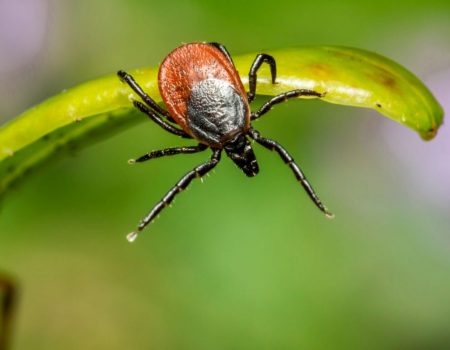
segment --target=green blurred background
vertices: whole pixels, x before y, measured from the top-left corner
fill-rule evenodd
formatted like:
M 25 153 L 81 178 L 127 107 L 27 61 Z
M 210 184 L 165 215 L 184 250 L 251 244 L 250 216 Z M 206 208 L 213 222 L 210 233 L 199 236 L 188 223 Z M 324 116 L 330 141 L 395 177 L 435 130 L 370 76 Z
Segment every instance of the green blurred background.
M 368 110 L 332 105 L 317 101 L 294 101 L 278 107 L 256 125 L 263 135 L 279 140 L 294 156 L 337 219 L 330 221 L 323 217 L 276 155 L 255 146 L 262 173 L 255 178 L 248 179 L 226 158 L 204 184 L 196 182 L 132 245 L 124 237 L 186 171 L 203 161 L 207 154 L 183 155 L 129 167 L 126 160 L 154 149 L 187 144 L 148 122 L 39 170 L 3 201 L 0 216 L 0 270 L 16 277 L 22 289 L 12 349 L 450 349 L 450 129 L 445 124 L 436 140 L 426 143 L 411 131 Z M 450 109 L 450 4 L 448 0 L 410 1 L 266 1 L 194 1 L 87 0 L 67 1 L 44 0 L 0 0 L 0 122 L 7 120 L 61 90 L 117 70 L 157 65 L 169 51 L 183 42 L 218 41 L 235 54 L 301 45 L 333 44 L 358 47 L 381 53 L 403 64 L 425 81 L 449 115 Z

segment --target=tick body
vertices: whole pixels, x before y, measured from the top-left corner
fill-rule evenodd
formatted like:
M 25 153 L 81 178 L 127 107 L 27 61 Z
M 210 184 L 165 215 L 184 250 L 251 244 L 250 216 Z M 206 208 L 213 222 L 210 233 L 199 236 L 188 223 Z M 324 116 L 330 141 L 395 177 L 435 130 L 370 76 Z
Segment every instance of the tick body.
M 329 217 L 332 217 L 315 193 L 305 176 L 288 152 L 278 142 L 263 137 L 251 126 L 251 122 L 268 112 L 273 105 L 301 96 L 322 97 L 321 93 L 311 90 L 292 90 L 274 97 L 263 105 L 258 111 L 251 113 L 250 105 L 256 93 L 257 71 L 263 63 L 270 64 L 272 83 L 276 83 L 276 62 L 272 56 L 265 54 L 257 55 L 250 69 L 249 76 L 249 93 L 245 90 L 231 57 L 223 45 L 216 43 L 190 43 L 177 48 L 166 57 L 159 68 L 158 81 L 160 93 L 167 110 L 158 105 L 151 97 L 146 94 L 130 75 L 123 71 L 118 72 L 119 77 L 133 89 L 143 102 L 133 101 L 134 105 L 167 131 L 184 138 L 197 140 L 198 144 L 194 146 L 177 147 L 150 152 L 132 161 L 134 163 L 169 155 L 200 152 L 209 148 L 213 151 L 211 158 L 190 171 L 164 196 L 141 222 L 136 231 L 129 234 L 128 239 L 132 242 L 137 236 L 138 232 L 144 229 L 159 213 L 163 208 L 170 204 L 176 195 L 187 187 L 194 178 L 203 176 L 218 164 L 223 150 L 248 177 L 255 176 L 260 170 L 250 143 L 251 138 L 264 147 L 277 152 L 284 162 L 290 167 L 296 178 L 319 209 Z
M 222 148 L 223 144 L 238 134 L 246 133 L 250 126 L 250 110 L 244 87 L 232 63 L 219 48 L 208 44 L 193 43 L 185 45 L 175 50 L 169 54 L 160 66 L 158 78 L 160 92 L 167 110 L 176 122 L 190 136 L 211 147 Z

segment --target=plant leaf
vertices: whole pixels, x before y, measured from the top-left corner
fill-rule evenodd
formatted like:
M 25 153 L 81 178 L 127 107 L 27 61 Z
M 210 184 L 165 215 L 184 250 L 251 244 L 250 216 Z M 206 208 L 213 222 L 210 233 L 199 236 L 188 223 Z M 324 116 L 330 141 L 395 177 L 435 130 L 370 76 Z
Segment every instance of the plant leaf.
M 384 115 L 415 130 L 426 140 L 433 139 L 443 119 L 443 111 L 433 96 L 417 77 L 398 64 L 380 55 L 359 49 L 340 47 L 324 46 L 320 47 L 303 47 L 266 52 L 276 57 L 277 65 L 277 84 L 271 84 L 270 71 L 264 64 L 258 72 L 257 93 L 261 95 L 275 95 L 293 89 L 311 89 L 327 94 L 322 99 L 328 102 L 346 105 L 372 108 Z M 73 150 L 91 144 L 99 139 L 146 119 L 133 110 L 130 98 L 137 98 L 128 86 L 120 82 L 116 75 L 106 77 L 88 82 L 61 93 L 26 111 L 21 115 L 0 127 L 0 195 L 37 165 L 57 154 L 61 154 L 60 150 Z M 149 95 L 157 101 L 161 101 L 157 85 L 157 68 L 136 69 L 130 72 Z M 233 58 L 242 80 L 247 87 L 248 81 L 247 73 L 256 54 L 252 53 Z

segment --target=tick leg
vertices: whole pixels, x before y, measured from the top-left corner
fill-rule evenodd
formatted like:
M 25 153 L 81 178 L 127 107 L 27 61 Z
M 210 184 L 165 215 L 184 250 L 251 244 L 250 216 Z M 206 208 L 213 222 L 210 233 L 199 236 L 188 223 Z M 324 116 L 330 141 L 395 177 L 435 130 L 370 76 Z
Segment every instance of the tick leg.
M 208 44 L 213 46 L 219 49 L 227 58 L 234 66 L 234 63 L 231 56 L 228 51 L 225 47 L 225 46 L 219 43 L 215 42 L 209 42 Z
M 308 181 L 306 177 L 294 160 L 284 148 L 280 144 L 273 140 L 265 138 L 260 136 L 259 132 L 253 129 L 249 129 L 249 136 L 257 142 L 268 149 L 274 151 L 276 151 L 286 164 L 290 167 L 294 174 L 296 178 L 301 184 L 311 199 L 320 210 L 329 218 L 333 218 L 334 216 L 323 204 Z
M 170 114 L 165 110 L 155 101 L 147 94 L 143 90 L 137 82 L 135 81 L 133 77 L 124 71 L 121 70 L 116 73 L 122 81 L 128 84 L 139 97 L 154 111 L 161 114 L 166 117 L 172 120 Z
M 139 232 L 143 230 L 161 211 L 171 203 L 177 194 L 186 189 L 193 179 L 202 177 L 211 170 L 220 162 L 221 149 L 213 150 L 213 154 L 208 162 L 203 163 L 192 170 L 185 175 L 176 183 L 174 187 L 169 190 L 166 194 L 154 207 L 146 217 L 144 217 L 138 227 L 137 231 L 130 233 L 127 237 L 129 241 L 134 241 L 136 238 Z
M 148 160 L 165 156 L 180 154 L 187 154 L 200 152 L 209 147 L 200 143 L 196 146 L 179 147 L 173 148 L 169 148 L 150 152 L 136 159 L 130 159 L 128 163 L 138 163 L 143 162 Z
M 16 300 L 17 294 L 15 284 L 11 280 L 6 277 L 2 275 L 0 278 L 0 293 L 4 295 L 0 297 L 0 349 L 5 350 L 8 348 L 9 340 L 10 334 L 11 336 L 11 331 L 14 313 L 14 308 Z
M 149 116 L 150 118 L 164 129 L 169 132 L 178 136 L 180 136 L 184 138 L 193 138 L 190 136 L 182 130 L 177 128 L 163 120 L 160 116 L 147 106 L 142 103 L 138 101 L 133 101 L 134 106 L 141 111 Z
M 264 62 L 268 63 L 270 66 L 272 80 L 272 84 L 275 84 L 276 76 L 276 63 L 274 57 L 270 55 L 262 53 L 264 54 L 258 54 L 252 64 L 249 74 L 249 86 L 248 99 L 249 103 L 252 102 L 255 96 L 256 92 L 257 75 L 257 71 Z
M 255 120 L 266 113 L 271 110 L 274 105 L 284 102 L 291 98 L 295 98 L 301 96 L 323 97 L 326 95 L 313 90 L 303 89 L 298 90 L 292 90 L 281 94 L 274 97 L 262 105 L 258 111 L 251 114 L 251 120 Z

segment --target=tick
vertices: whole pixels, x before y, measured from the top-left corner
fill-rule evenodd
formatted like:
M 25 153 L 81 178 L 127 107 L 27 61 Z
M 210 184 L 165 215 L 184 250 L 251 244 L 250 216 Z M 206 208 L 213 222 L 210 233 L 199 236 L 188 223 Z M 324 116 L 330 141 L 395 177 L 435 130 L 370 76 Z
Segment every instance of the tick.
M 178 193 L 187 188 L 193 179 L 203 177 L 220 162 L 222 150 L 249 177 L 257 176 L 259 169 L 250 141 L 252 139 L 264 147 L 277 153 L 290 168 L 316 206 L 329 218 L 334 217 L 322 203 L 300 168 L 291 156 L 278 142 L 261 136 L 259 132 L 252 127 L 251 122 L 266 114 L 273 106 L 289 99 L 304 96 L 321 98 L 325 95 L 315 91 L 306 89 L 292 90 L 276 96 L 265 103 L 255 112 L 251 112 L 250 103 L 254 100 L 257 82 L 257 71 L 264 62 L 270 66 L 272 83 L 276 84 L 276 63 L 274 57 L 263 53 L 257 55 L 251 66 L 249 73 L 249 93 L 246 92 L 230 55 L 223 45 L 216 43 L 189 43 L 181 46 L 172 51 L 164 60 L 160 66 L 158 76 L 158 85 L 160 93 L 167 110 L 164 109 L 142 90 L 132 76 L 123 71 L 117 72 L 120 79 L 128 85 L 143 101 L 133 101 L 134 106 L 168 132 L 186 139 L 194 139 L 199 143 L 194 146 L 185 146 L 152 151 L 136 159 L 130 160 L 131 164 L 165 156 L 200 152 L 209 148 L 212 152 L 210 159 L 191 170 L 178 181 L 141 221 L 136 231 L 130 233 L 127 237 L 129 241 L 134 241 L 142 230 L 166 207 L 170 204 Z

